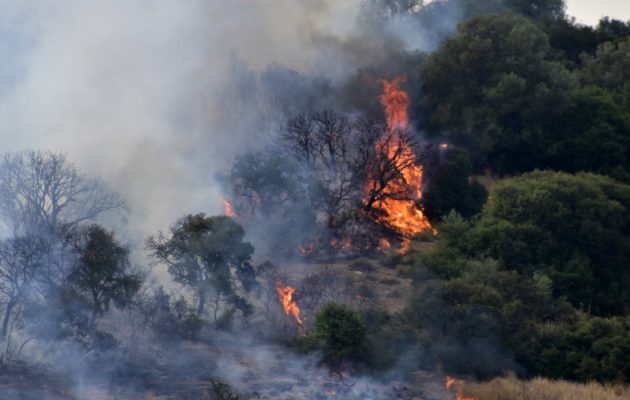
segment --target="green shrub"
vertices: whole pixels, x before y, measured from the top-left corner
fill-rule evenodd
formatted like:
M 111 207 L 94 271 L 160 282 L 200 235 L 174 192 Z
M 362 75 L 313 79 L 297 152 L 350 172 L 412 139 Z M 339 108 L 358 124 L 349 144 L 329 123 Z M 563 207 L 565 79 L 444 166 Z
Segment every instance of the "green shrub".
M 317 314 L 315 324 L 315 334 L 320 341 L 323 353 L 323 360 L 327 365 L 333 369 L 338 369 L 348 364 L 358 364 L 365 363 L 368 359 L 368 348 L 366 338 L 366 329 L 359 314 L 343 305 L 331 303 L 327 305 Z

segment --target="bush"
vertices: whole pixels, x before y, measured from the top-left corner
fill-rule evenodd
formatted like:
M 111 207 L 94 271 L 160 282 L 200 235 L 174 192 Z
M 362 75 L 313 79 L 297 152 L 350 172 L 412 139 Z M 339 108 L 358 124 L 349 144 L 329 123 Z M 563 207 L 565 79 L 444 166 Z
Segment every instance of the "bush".
M 590 316 L 586 314 L 579 314 L 575 320 L 564 324 L 549 324 L 541 325 L 537 334 L 534 346 L 529 349 L 528 356 L 524 361 L 533 373 L 554 378 L 560 378 L 583 381 L 609 381 L 628 382 L 630 378 L 630 318 L 614 317 L 606 318 Z
M 170 340 L 179 339 L 196 340 L 206 322 L 197 316 L 194 309 L 181 297 L 173 302 L 170 296 L 160 287 L 153 296 L 146 308 L 145 312 L 151 317 L 152 328 L 157 336 L 163 339 Z
M 366 340 L 366 330 L 359 314 L 342 305 L 332 303 L 327 305 L 317 314 L 315 324 L 315 334 L 318 338 L 321 344 L 323 353 L 323 360 L 328 366 L 334 370 L 342 369 L 345 365 L 350 364 L 356 365 L 367 362 L 368 347 Z

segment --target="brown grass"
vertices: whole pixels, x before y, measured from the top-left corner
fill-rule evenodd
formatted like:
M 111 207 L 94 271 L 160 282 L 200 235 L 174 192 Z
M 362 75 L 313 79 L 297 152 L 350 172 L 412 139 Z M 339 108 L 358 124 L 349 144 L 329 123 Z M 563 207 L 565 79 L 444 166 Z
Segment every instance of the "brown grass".
M 595 382 L 583 384 L 560 381 L 551 381 L 547 379 L 537 378 L 530 381 L 521 381 L 514 377 L 496 379 L 486 383 L 467 384 L 463 393 L 467 396 L 473 396 L 481 400 L 625 400 L 630 399 L 630 387 L 624 386 L 606 386 Z

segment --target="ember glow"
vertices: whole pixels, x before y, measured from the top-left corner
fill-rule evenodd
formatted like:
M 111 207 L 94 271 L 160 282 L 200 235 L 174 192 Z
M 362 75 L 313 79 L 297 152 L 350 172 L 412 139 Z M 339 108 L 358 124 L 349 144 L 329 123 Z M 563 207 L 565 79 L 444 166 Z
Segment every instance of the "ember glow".
M 388 133 L 376 144 L 382 149 L 386 148 L 390 159 L 396 159 L 402 173 L 404 182 L 392 180 L 384 192 L 384 199 L 376 202 L 374 208 L 382 212 L 377 213 L 377 221 L 393 229 L 403 236 L 408 237 L 427 229 L 432 230 L 432 226 L 418 205 L 422 197 L 423 167 L 417 162 L 415 154 L 409 144 L 400 140 L 400 132 L 406 132 L 409 128 L 408 110 L 410 103 L 409 95 L 399 86 L 405 81 L 405 77 L 399 77 L 389 81 L 385 80 L 381 81 L 383 92 L 380 99 L 386 115 Z M 409 193 L 405 199 L 401 199 L 399 194 L 403 192 Z
M 464 393 L 464 381 L 448 376 L 446 378 L 445 386 L 447 390 L 455 389 L 455 400 L 480 400 L 476 397 L 464 396 L 463 391 Z
M 300 255 L 304 257 L 307 257 L 313 255 L 317 249 L 317 243 L 315 242 L 310 242 L 310 243 L 300 246 L 299 251 Z
M 300 310 L 293 298 L 293 295 L 296 289 L 288 286 L 283 286 L 279 281 L 276 285 L 276 291 L 278 295 L 281 304 L 282 304 L 285 314 L 293 318 L 300 327 L 304 323 L 300 318 Z
M 232 203 L 226 199 L 223 199 L 223 202 L 224 214 L 229 217 L 234 218 L 236 217 L 236 215 L 233 208 Z

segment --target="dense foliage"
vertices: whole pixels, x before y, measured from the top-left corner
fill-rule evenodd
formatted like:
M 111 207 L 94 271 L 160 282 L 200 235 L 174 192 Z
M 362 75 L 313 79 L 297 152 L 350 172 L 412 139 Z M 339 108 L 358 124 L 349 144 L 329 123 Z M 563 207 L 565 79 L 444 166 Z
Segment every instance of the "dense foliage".
M 185 216 L 172 226 L 169 236 L 160 235 L 150 238 L 147 243 L 152 255 L 158 260 L 168 265 L 169 272 L 175 281 L 194 290 L 197 300 L 197 315 L 200 317 L 204 315 L 208 302 L 212 301 L 214 321 L 236 310 L 247 313 L 250 307 L 237 289 L 236 282 L 240 281 L 244 290 L 249 290 L 254 283 L 253 271 L 250 261 L 254 248 L 249 242 L 243 241 L 245 230 L 232 219 L 225 216 L 207 217 L 203 214 Z
M 536 167 L 544 151 L 544 139 L 546 127 L 568 106 L 571 93 L 575 85 L 575 80 L 561 64 L 550 59 L 550 48 L 546 34 L 532 22 L 525 18 L 513 15 L 493 15 L 470 19 L 459 26 L 457 36 L 446 40 L 440 49 L 430 55 L 422 67 L 424 103 L 430 124 L 428 128 L 442 133 L 455 142 L 470 149 L 476 163 L 490 165 L 499 172 L 518 172 Z
M 627 359 L 630 331 L 627 319 L 630 312 L 630 270 L 628 270 L 630 187 L 606 177 L 585 173 L 575 175 L 538 171 L 500 182 L 491 192 L 481 216 L 473 220 L 466 220 L 452 212 L 440 227 L 440 240 L 435 251 L 421 258 L 414 272 L 414 291 L 407 310 L 400 316 L 404 322 L 401 332 L 414 332 L 410 339 L 423 345 L 424 357 L 443 364 L 453 371 L 488 376 L 507 368 L 524 373 L 583 380 L 628 380 Z

